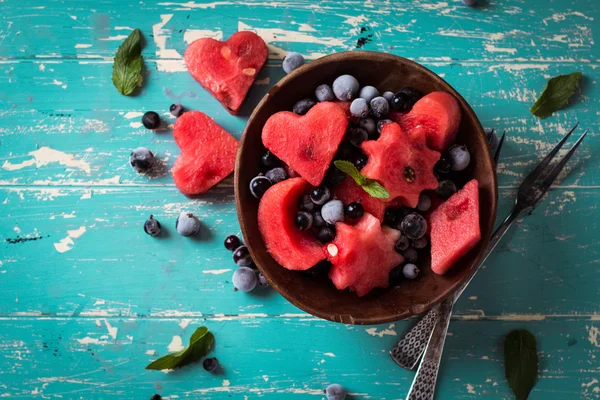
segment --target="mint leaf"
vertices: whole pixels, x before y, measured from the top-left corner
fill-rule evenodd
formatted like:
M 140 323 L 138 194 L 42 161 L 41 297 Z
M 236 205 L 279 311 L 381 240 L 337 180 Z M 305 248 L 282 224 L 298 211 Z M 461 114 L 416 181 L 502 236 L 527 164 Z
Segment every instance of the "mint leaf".
M 138 28 L 132 31 L 132 32 L 119 47 L 114 59 L 112 79 L 114 85 L 120 93 L 126 96 L 132 94 L 137 87 L 141 85 L 143 79 L 141 74 L 143 65 L 143 58 L 141 55 L 141 34 Z
M 362 187 L 368 194 L 375 198 L 384 199 L 389 198 L 389 194 L 385 188 L 375 180 L 370 179 L 366 178 L 367 181 Z
M 579 86 L 580 79 L 582 75 L 581 71 L 565 75 L 560 75 L 550 79 L 541 95 L 530 109 L 531 113 L 543 119 L 548 117 L 568 103 L 569 99 L 574 95 Z
M 205 327 L 200 327 L 191 336 L 189 346 L 178 352 L 166 355 L 154 361 L 147 366 L 146 369 L 153 370 L 175 369 L 194 362 L 198 361 L 208 353 L 214 344 L 214 335 Z
M 352 162 L 340 160 L 336 160 L 334 163 L 335 167 L 339 169 L 354 179 L 357 184 L 361 186 L 366 183 L 366 179 L 360 172 Z
M 537 376 L 538 362 L 536 339 L 528 330 L 516 330 L 509 333 L 506 337 L 504 343 L 505 373 L 506 378 L 515 396 L 516 400 L 526 400 L 536 381 Z

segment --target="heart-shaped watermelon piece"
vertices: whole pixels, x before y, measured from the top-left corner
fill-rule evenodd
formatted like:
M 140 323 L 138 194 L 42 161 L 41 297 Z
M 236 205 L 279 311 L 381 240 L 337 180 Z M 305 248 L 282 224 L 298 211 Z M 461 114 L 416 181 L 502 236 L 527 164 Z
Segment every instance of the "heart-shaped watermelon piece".
M 376 287 L 388 288 L 389 282 L 389 272 L 404 261 L 403 256 L 396 252 L 394 248 L 395 243 L 400 236 L 400 231 L 381 225 L 380 220 L 366 212 L 361 219 L 353 226 L 342 222 L 336 224 L 337 233 L 333 242 L 324 247 L 332 264 L 329 275 L 335 286 L 341 290 L 349 288 L 359 296 L 363 296 Z
M 267 250 L 276 261 L 285 268 L 291 270 L 307 270 L 325 258 L 321 244 L 308 232 L 299 230 L 294 223 L 294 219 L 298 211 L 298 201 L 307 189 L 307 182 L 302 178 L 292 178 L 280 182 L 269 188 L 260 200 L 258 212 L 258 226 Z
M 292 169 L 314 186 L 320 185 L 326 173 L 345 134 L 348 121 L 345 113 L 335 102 L 320 102 L 309 110 L 303 117 L 291 112 L 283 111 L 273 114 L 264 125 L 262 132 L 262 140 L 265 147 L 282 160 Z
M 406 206 L 413 208 L 417 206 L 421 191 L 437 188 L 438 182 L 433 173 L 434 164 L 440 159 L 440 153 L 429 149 L 425 143 L 425 136 L 421 134 L 405 134 L 397 123 L 388 123 L 383 126 L 379 140 L 363 142 L 361 146 L 368 157 L 368 162 L 361 172 L 365 177 L 377 180 L 389 192 L 388 202 L 398 198 Z
M 190 74 L 197 81 L 207 90 L 232 114 L 237 114 L 250 88 L 267 58 L 268 54 L 266 45 L 262 38 L 250 31 L 242 31 L 232 35 L 227 41 L 223 42 L 210 38 L 202 38 L 190 43 L 184 55 L 186 65 Z
M 176 185 L 183 194 L 190 196 L 204 193 L 234 171 L 238 141 L 204 113 L 197 111 L 188 111 L 178 118 L 174 125 L 173 135 L 176 142 L 181 149 L 181 153 L 176 161 L 172 170 L 172 174 Z

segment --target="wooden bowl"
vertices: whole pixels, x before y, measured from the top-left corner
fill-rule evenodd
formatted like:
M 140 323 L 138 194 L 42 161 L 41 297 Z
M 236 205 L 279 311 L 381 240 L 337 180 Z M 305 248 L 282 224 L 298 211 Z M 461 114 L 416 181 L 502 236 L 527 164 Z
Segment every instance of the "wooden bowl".
M 300 309 L 321 318 L 342 323 L 359 324 L 378 324 L 407 318 L 424 312 L 450 295 L 470 276 L 470 272 L 479 263 L 492 231 L 497 209 L 497 185 L 493 161 L 482 126 L 471 108 L 459 93 L 440 77 L 423 66 L 404 58 L 384 53 L 361 51 L 352 51 L 330 55 L 311 62 L 294 71 L 276 84 L 262 100 L 251 115 L 240 143 L 235 170 L 235 192 L 238 217 L 245 241 L 256 264 L 275 290 Z M 381 90 L 395 91 L 405 86 L 412 86 L 425 93 L 436 91 L 445 91 L 454 95 L 459 102 L 463 115 L 457 142 L 466 144 L 472 155 L 471 164 L 464 175 L 469 179 L 476 178 L 480 186 L 480 219 L 482 238 L 479 244 L 456 264 L 449 273 L 443 276 L 434 274 L 430 268 L 430 259 L 419 259 L 422 275 L 414 281 L 405 281 L 385 289 L 376 289 L 360 298 L 354 292 L 337 290 L 328 278 L 311 278 L 300 272 L 284 269 L 268 253 L 258 228 L 257 219 L 258 200 L 251 195 L 248 188 L 250 180 L 259 173 L 260 158 L 265 150 L 261 140 L 262 128 L 269 117 L 278 111 L 291 110 L 295 102 L 302 98 L 313 97 L 315 88 L 322 83 L 331 84 L 335 78 L 343 74 L 350 74 L 357 78 L 361 85 L 372 85 Z

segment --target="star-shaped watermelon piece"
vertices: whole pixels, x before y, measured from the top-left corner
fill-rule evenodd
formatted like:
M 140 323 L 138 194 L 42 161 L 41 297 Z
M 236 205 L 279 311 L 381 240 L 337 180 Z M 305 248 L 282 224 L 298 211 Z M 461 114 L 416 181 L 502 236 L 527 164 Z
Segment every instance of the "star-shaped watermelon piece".
M 381 225 L 381 221 L 367 212 L 356 224 L 352 225 L 341 222 L 336 224 L 336 236 L 334 241 L 325 246 L 328 258 L 332 265 L 329 275 L 335 286 L 341 290 L 348 288 L 353 291 L 359 296 L 363 296 L 376 287 L 388 288 L 390 271 L 404 261 L 403 256 L 396 252 L 394 248 L 395 243 L 400 236 L 400 231 Z
M 389 192 L 388 202 L 397 198 L 406 206 L 413 208 L 417 206 L 421 191 L 437 189 L 438 182 L 433 173 L 434 164 L 440 159 L 440 153 L 430 149 L 426 146 L 426 137 L 423 133 L 416 130 L 408 134 L 403 131 L 397 123 L 389 123 L 384 125 L 379 139 L 375 141 L 367 141 L 362 143 L 362 148 L 368 157 L 367 165 L 360 172 L 368 178 L 376 180 Z

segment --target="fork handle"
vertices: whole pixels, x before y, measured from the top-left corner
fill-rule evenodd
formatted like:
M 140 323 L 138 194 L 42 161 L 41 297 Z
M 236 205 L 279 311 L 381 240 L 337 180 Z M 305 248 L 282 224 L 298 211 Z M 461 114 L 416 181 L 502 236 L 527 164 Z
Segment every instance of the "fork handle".
M 454 302 L 452 296 L 441 303 L 438 315 L 438 320 L 435 325 L 434 329 L 414 379 L 408 394 L 406 400 L 432 400 L 434 396 L 437 378 L 440 364 L 453 306 Z

